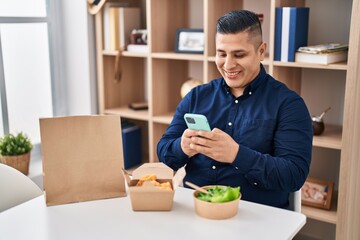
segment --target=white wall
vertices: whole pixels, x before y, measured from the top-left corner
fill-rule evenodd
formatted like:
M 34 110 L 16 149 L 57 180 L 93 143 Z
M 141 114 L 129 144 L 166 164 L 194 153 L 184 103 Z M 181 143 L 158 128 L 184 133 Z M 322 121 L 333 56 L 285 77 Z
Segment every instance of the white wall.
M 50 4 L 50 10 L 53 23 L 50 27 L 52 33 L 51 37 L 54 44 L 54 48 L 50 50 L 54 58 L 52 64 L 54 65 L 53 80 L 54 102 L 54 115 L 59 116 L 82 115 L 97 114 L 97 108 L 96 72 L 95 61 L 94 27 L 92 24 L 93 16 L 89 15 L 87 11 L 86 1 L 82 1 L 60 0 L 62 1 L 49 0 Z M 39 187 L 43 188 L 41 154 L 38 146 L 32 152 L 29 176 Z
M 56 34 L 54 39 L 57 44 L 54 55 L 59 57 L 56 63 L 60 67 L 60 71 L 56 73 L 57 82 L 54 87 L 58 87 L 56 97 L 59 101 L 57 106 L 55 115 L 84 115 L 97 113 L 96 81 L 95 62 L 94 28 L 92 24 L 93 18 L 87 11 L 86 1 L 81 1 L 64 0 L 60 1 L 53 1 L 56 13 L 55 25 L 54 29 Z

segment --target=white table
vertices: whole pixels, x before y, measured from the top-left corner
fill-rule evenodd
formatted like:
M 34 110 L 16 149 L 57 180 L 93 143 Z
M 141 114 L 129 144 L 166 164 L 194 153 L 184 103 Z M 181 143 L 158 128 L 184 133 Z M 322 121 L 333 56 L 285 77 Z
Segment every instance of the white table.
M 132 212 L 130 197 L 117 198 L 61 205 L 46 207 L 44 196 L 41 196 L 6 211 L 0 213 L 0 239 L 19 240 L 27 239 L 48 240 L 64 239 L 68 240 L 75 239 L 93 240 L 112 239 L 139 239 L 143 240 L 160 239 L 174 240 L 205 239 L 209 240 L 214 239 L 218 240 L 237 239 L 273 239 L 277 240 L 293 238 L 306 222 L 306 218 L 303 214 L 290 211 L 244 201 L 240 201 L 238 215 L 228 220 L 210 220 L 202 218 L 196 215 L 192 196 L 193 190 L 182 188 L 178 188 L 175 193 L 174 204 L 172 211 L 166 212 Z

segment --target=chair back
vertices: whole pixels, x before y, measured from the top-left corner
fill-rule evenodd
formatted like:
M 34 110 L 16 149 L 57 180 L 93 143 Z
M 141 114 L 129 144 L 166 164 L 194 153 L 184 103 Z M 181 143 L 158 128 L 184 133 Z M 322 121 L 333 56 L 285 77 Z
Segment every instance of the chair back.
M 28 177 L 19 171 L 12 167 L 8 166 L 4 164 L 0 164 L 0 212 L 1 212 L 17 205 L 27 201 L 43 194 L 43 191 Z
M 299 190 L 295 192 L 291 192 L 289 195 L 289 207 L 288 209 L 293 211 L 301 213 L 301 190 Z

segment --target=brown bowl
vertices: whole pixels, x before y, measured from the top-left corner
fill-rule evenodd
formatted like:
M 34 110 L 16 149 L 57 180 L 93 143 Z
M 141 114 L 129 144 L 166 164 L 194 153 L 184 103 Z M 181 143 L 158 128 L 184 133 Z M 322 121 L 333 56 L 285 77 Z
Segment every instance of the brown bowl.
M 199 191 L 195 191 L 193 195 L 194 199 L 195 211 L 198 215 L 205 218 L 219 220 L 223 219 L 227 219 L 233 217 L 237 214 L 239 202 L 241 198 L 241 192 L 239 198 L 229 202 L 217 203 L 208 202 L 201 200 L 197 198 Z M 215 186 L 205 186 L 204 189 L 210 188 Z M 225 187 L 227 186 L 222 186 L 216 185 L 219 187 Z

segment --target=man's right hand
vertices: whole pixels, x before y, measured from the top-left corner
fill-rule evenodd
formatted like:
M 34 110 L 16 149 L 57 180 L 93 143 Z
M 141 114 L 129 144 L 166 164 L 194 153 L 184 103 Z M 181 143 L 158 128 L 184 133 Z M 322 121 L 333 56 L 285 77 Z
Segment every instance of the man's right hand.
M 197 136 L 196 134 L 198 131 L 187 129 L 183 132 L 181 139 L 181 146 L 182 150 L 189 158 L 193 156 L 198 153 L 195 150 L 190 148 L 191 140 L 191 139 L 193 136 Z

